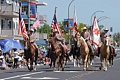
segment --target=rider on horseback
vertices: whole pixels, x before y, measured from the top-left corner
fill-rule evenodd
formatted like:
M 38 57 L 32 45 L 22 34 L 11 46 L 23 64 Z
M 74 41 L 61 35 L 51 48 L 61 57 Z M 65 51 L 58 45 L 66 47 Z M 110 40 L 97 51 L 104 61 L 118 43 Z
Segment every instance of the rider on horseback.
M 36 43 L 35 44 L 36 38 L 35 31 L 36 33 L 35 29 L 31 28 L 30 31 L 29 37 L 30 39 L 30 43 L 33 43 L 35 48 L 36 48 L 36 54 L 38 54 L 38 47 Z
M 83 27 L 83 33 L 82 31 L 81 35 L 85 40 L 90 50 L 90 53 L 94 54 L 94 51 L 92 46 L 89 40 L 90 40 L 90 35 L 88 31 L 87 33 L 87 28 L 85 27 Z
M 114 54 L 114 56 L 118 55 L 115 53 L 115 48 L 113 44 L 113 38 L 111 34 L 107 35 L 110 37 L 110 42 L 109 47 L 110 45 L 110 53 L 113 54 Z M 113 48 L 113 52 L 112 51 Z
M 101 42 L 104 42 L 104 38 L 106 38 L 108 34 L 107 34 L 109 30 L 106 28 L 105 27 L 104 32 L 103 31 L 100 35 Z M 100 45 L 98 48 L 98 52 L 97 56 L 99 57 L 100 51 Z
M 60 44 L 64 47 L 65 43 L 65 39 L 61 36 L 57 30 L 55 28 L 54 34 L 53 32 L 53 36 L 59 43 Z

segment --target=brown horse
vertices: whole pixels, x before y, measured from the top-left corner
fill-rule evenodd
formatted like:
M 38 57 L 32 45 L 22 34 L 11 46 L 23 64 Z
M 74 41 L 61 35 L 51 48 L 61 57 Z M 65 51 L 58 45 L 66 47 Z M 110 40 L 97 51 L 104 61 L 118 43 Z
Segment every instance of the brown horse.
M 110 54 L 109 41 L 109 39 L 111 38 L 108 37 L 104 38 L 104 42 L 102 44 L 100 48 L 100 57 L 101 65 L 99 69 L 101 70 L 102 69 L 105 71 L 107 71 L 107 66 L 109 65 L 109 61 L 108 61 Z
M 24 51 L 25 55 L 25 60 L 26 58 L 27 63 L 26 63 L 29 70 L 31 71 L 36 70 L 37 61 L 38 55 L 37 53 L 36 55 L 36 49 L 33 43 L 31 43 L 29 39 L 26 39 L 25 42 L 25 47 Z M 33 64 L 35 61 L 35 65 Z
M 80 49 L 79 53 L 82 59 L 83 65 L 83 70 L 86 71 L 88 65 L 89 53 L 89 49 L 87 44 L 85 40 L 82 36 L 80 36 L 78 37 L 77 46 L 81 48 L 78 49 Z
M 60 70 L 61 65 L 62 67 L 62 71 L 64 71 L 64 58 L 65 54 L 64 49 L 62 45 L 58 43 L 58 41 L 53 38 L 55 37 L 50 37 L 48 40 L 49 43 L 51 43 L 51 48 L 50 52 L 51 50 L 50 54 L 51 58 L 50 56 L 51 60 L 51 65 L 50 63 L 51 67 L 53 62 L 53 65 L 54 69 L 53 70 L 57 69 L 56 68 L 56 66 L 55 65 L 57 60 L 58 70 Z

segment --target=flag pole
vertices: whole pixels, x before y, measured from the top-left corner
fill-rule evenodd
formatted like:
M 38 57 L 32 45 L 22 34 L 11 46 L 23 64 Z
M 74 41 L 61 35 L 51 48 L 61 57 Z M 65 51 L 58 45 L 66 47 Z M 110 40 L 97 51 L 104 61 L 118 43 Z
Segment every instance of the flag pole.
M 28 32 L 30 29 L 30 0 L 28 2 Z

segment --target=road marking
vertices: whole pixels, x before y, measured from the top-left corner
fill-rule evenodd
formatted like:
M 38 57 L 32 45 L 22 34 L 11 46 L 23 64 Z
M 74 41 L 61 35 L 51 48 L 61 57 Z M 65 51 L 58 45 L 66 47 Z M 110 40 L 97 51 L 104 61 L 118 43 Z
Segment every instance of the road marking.
M 0 80 L 4 80 L 16 78 L 26 76 L 32 75 L 36 74 L 43 73 L 43 71 L 41 72 L 36 72 L 28 74 L 19 75 L 6 78 L 0 79 Z
M 96 71 L 90 71 L 90 72 L 84 73 L 79 75 L 77 75 L 70 78 L 68 78 L 64 80 L 73 80 L 74 78 L 80 78 L 89 75 L 96 72 Z M 114 61 L 120 60 L 120 58 L 114 59 Z M 98 70 L 99 68 L 96 68 L 95 70 Z M 120 55 L 119 55 L 120 56 Z M 97 72 L 98 72 L 98 71 Z
M 79 72 L 81 71 L 55 71 L 53 72 L 60 73 L 58 72 L 66 73 L 70 73 Z
M 51 80 L 55 79 L 55 80 L 60 78 L 47 77 L 39 78 L 27 77 L 23 77 L 20 79 L 24 79 L 25 80 L 25 79 L 30 80 L 30 79 L 35 80 Z

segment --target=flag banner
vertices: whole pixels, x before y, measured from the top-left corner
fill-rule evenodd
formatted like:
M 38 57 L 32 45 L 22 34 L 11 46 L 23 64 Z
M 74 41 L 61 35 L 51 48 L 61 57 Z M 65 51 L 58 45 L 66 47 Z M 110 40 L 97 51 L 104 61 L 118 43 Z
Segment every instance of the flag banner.
M 40 22 L 39 19 L 37 19 L 32 26 L 32 28 L 38 28 L 40 26 Z
M 20 9 L 19 12 L 19 19 L 18 30 L 18 34 L 21 35 L 26 38 L 29 38 L 27 33 L 24 21 L 20 13 Z
M 77 38 L 78 34 L 77 21 L 76 10 L 74 6 L 74 22 L 73 29 L 73 33 L 72 33 L 75 38 Z
M 62 33 L 59 25 L 57 22 L 56 13 L 56 8 L 55 6 L 55 10 L 53 19 L 51 25 L 51 27 L 54 31 L 56 29 L 62 37 Z
M 92 24 L 90 35 L 91 35 L 92 43 L 96 45 L 97 48 L 100 44 L 100 31 L 98 25 L 98 23 L 95 15 L 94 17 L 93 26 Z

